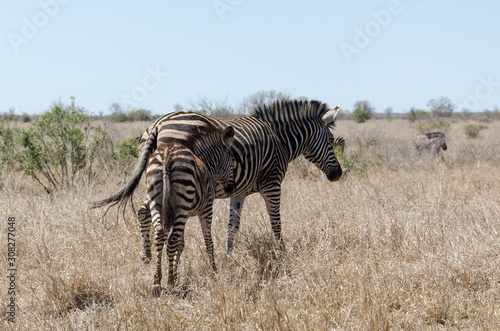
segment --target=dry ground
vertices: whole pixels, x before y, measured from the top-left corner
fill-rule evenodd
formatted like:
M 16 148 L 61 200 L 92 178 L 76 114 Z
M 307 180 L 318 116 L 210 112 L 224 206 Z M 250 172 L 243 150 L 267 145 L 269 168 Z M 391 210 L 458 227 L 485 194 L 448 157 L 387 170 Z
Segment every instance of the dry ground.
M 204 330 L 456 330 L 500 330 L 500 122 L 494 122 L 475 140 L 466 139 L 462 129 L 465 122 L 454 122 L 448 132 L 448 149 L 443 160 L 418 159 L 411 143 L 416 131 L 407 121 L 380 121 L 360 125 L 347 121 L 339 121 L 336 131 L 347 138 L 347 155 L 357 150 L 356 137 L 377 139 L 377 144 L 363 151 L 365 158 L 380 152 L 383 164 L 350 172 L 339 182 L 329 183 L 321 173 L 299 160 L 291 165 L 283 186 L 282 215 L 286 252 L 277 251 L 262 199 L 257 194 L 248 198 L 243 210 L 242 225 L 233 255 L 226 254 L 225 247 L 228 212 L 228 200 L 217 200 L 213 227 L 218 275 L 211 274 L 197 219 L 189 219 L 177 287 L 157 299 L 152 297 L 153 268 L 142 264 L 140 257 L 140 237 L 136 220 L 131 210 L 117 220 L 115 209 L 103 218 L 103 210 L 89 210 L 89 202 L 116 193 L 124 179 L 115 180 L 112 175 L 104 176 L 93 186 L 46 195 L 28 179 L 16 174 L 8 175 L 0 192 L 1 209 L 0 246 L 2 277 L 0 284 L 0 329 L 37 330 L 72 329 L 137 330 L 173 329 Z M 15 282 L 17 307 L 15 324 L 7 322 L 5 314 L 8 301 L 7 256 L 7 219 L 10 215 L 16 218 L 17 273 Z M 110 127 L 119 140 L 138 135 L 147 124 L 136 123 Z M 144 191 L 143 186 L 135 196 L 136 206 L 140 204 Z

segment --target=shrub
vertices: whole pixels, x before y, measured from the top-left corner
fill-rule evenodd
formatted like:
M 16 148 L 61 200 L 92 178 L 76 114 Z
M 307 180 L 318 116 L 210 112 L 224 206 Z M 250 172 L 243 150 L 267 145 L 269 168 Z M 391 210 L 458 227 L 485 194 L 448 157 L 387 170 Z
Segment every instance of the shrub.
M 360 174 L 364 176 L 366 172 L 369 167 L 380 166 L 382 165 L 382 158 L 381 154 L 375 151 L 376 147 L 378 143 L 375 138 L 368 138 L 363 141 L 359 138 L 357 138 L 357 147 L 352 153 L 348 154 L 343 154 L 340 150 L 336 150 L 336 156 L 337 156 L 342 168 L 345 173 L 352 172 Z
M 28 114 L 25 113 L 21 115 L 21 119 L 24 123 L 28 123 L 31 122 L 31 116 Z
M 368 111 L 358 108 L 355 111 L 354 109 L 353 115 L 354 121 L 358 123 L 363 123 L 367 121 L 367 120 L 371 118 L 370 114 Z
M 73 98 L 70 105 L 56 104 L 52 105 L 49 110 L 36 119 L 30 128 L 21 132 L 20 139 L 20 150 L 16 157 L 19 162 L 20 169 L 37 181 L 49 193 L 55 189 L 72 186 L 83 181 L 89 181 L 95 177 L 95 173 L 92 167 L 104 145 L 110 140 L 107 134 L 100 126 L 93 127 L 85 109 L 76 105 Z
M 411 123 L 413 123 L 418 120 L 426 120 L 431 118 L 431 113 L 424 110 L 414 109 L 416 108 L 411 108 L 406 117 Z
M 110 169 L 113 170 L 119 171 L 123 176 L 128 177 L 130 171 L 134 166 L 138 156 L 139 146 L 139 139 L 135 138 L 131 138 L 122 141 L 115 146 L 114 150 L 111 155 L 112 162 L 109 165 Z
M 16 143 L 20 134 L 20 130 L 16 128 L 11 127 L 12 120 L 13 116 L 6 116 L 0 119 L 0 171 L 3 171 L 5 169 L 11 170 L 14 166 L 15 162 L 16 154 L 18 150 L 18 146 Z
M 126 114 L 122 112 L 117 112 L 119 113 L 115 113 L 109 116 L 109 120 L 112 122 L 125 122 L 129 121 L 129 116 Z
M 133 121 L 151 121 L 152 117 L 151 112 L 150 110 L 142 109 L 136 109 L 138 110 L 130 111 L 128 114 L 128 120 Z
M 483 124 L 468 124 L 463 127 L 464 131 L 464 132 L 468 138 L 473 138 L 471 139 L 477 138 L 480 131 L 488 128 L 488 126 Z
M 449 129 L 450 127 L 450 123 L 448 120 L 441 118 L 437 118 L 433 120 L 428 120 L 422 123 L 421 123 L 417 126 L 417 130 L 421 133 L 423 133 L 435 131 L 445 131 Z

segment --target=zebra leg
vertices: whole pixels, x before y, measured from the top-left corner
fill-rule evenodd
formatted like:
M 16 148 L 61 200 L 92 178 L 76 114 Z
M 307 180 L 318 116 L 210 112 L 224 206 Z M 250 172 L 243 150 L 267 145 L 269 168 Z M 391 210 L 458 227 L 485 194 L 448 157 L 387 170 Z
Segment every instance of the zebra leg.
M 160 211 L 155 210 L 153 217 L 154 221 L 155 237 L 156 246 L 157 260 L 156 271 L 154 277 L 154 281 L 152 289 L 152 293 L 154 297 L 160 297 L 161 293 L 162 268 L 162 254 L 163 248 L 165 241 L 165 235 L 161 221 L 160 216 Z
M 173 286 L 175 283 L 177 276 L 177 267 L 179 263 L 180 256 L 182 252 L 184 245 L 184 229 L 187 216 L 178 215 L 175 219 L 174 225 L 172 230 L 168 238 L 167 245 L 167 250 L 169 263 L 168 278 L 168 285 Z
M 230 197 L 230 215 L 228 227 L 228 234 L 227 251 L 231 253 L 233 246 L 234 237 L 239 230 L 240 224 L 240 220 L 241 212 L 243 205 L 246 196 L 239 196 L 235 197 Z
M 273 232 L 276 239 L 281 249 L 284 251 L 285 249 L 284 241 L 283 241 L 281 228 L 280 209 L 280 201 L 281 189 L 280 185 L 275 185 L 261 191 L 261 194 L 265 201 L 267 211 L 269 215 Z
M 148 206 L 148 201 L 147 199 L 138 211 L 137 215 L 139 222 L 139 228 L 142 236 L 142 240 L 143 250 L 141 258 L 145 264 L 149 264 L 152 258 L 151 249 L 150 234 L 150 230 L 152 222 L 151 217 L 151 213 Z
M 205 242 L 206 248 L 210 263 L 214 272 L 217 272 L 214 255 L 214 251 L 213 242 L 211 234 L 212 211 L 212 206 L 210 206 L 209 211 L 199 216 L 200 223 Z

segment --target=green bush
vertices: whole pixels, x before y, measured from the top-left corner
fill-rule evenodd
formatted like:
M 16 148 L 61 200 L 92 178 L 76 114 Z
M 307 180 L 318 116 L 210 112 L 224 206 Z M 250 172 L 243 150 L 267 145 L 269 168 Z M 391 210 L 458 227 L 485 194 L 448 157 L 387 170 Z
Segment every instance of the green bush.
M 111 170 L 119 171 L 121 173 L 127 178 L 129 173 L 134 166 L 138 156 L 139 146 L 139 138 L 130 138 L 123 141 L 116 145 L 111 155 L 112 162 L 109 165 Z
M 15 164 L 16 155 L 18 151 L 18 145 L 16 142 L 20 134 L 20 130 L 16 128 L 11 127 L 13 116 L 5 116 L 0 119 L 0 171 L 7 170 L 11 170 L 14 168 Z
M 142 109 L 136 109 L 138 110 L 130 111 L 128 114 L 128 119 L 131 121 L 151 121 L 152 117 L 151 112 L 150 110 Z
M 488 128 L 488 126 L 483 124 L 468 124 L 463 127 L 464 131 L 464 132 L 468 138 L 477 138 L 480 131 Z
M 24 123 L 28 123 L 31 122 L 31 116 L 28 114 L 25 113 L 21 115 L 21 119 Z
M 353 115 L 354 121 L 358 123 L 363 123 L 367 121 L 367 120 L 371 118 L 370 114 L 368 111 L 358 108 L 355 111 L 354 109 Z
M 359 138 L 357 138 L 357 146 L 355 150 L 351 153 L 347 154 L 342 153 L 341 150 L 336 150 L 336 156 L 337 156 L 342 168 L 345 173 L 352 172 L 357 173 L 363 176 L 366 175 L 366 172 L 369 167 L 380 166 L 382 165 L 382 158 L 381 154 L 375 151 L 378 143 L 375 138 L 368 138 L 363 141 Z
M 128 115 L 124 113 L 120 112 L 118 113 L 116 113 L 109 116 L 109 120 L 112 122 L 126 122 L 130 120 Z
M 113 153 L 112 155 L 113 159 L 118 159 L 129 158 L 136 159 L 138 156 L 139 144 L 139 140 L 136 138 L 132 138 L 124 140 L 117 145 L 116 149 Z
M 93 127 L 85 109 L 76 105 L 73 98 L 70 105 L 56 104 L 52 105 L 50 109 L 37 118 L 29 129 L 20 131 L 20 149 L 16 157 L 20 169 L 37 181 L 47 192 L 66 187 L 72 187 L 85 181 L 91 181 L 96 175 L 93 166 L 99 154 L 103 151 L 103 146 L 110 141 L 107 133 L 99 126 Z
M 435 131 L 445 131 L 449 129 L 450 127 L 450 123 L 448 120 L 441 118 L 435 118 L 437 119 L 429 120 L 425 121 L 417 126 L 417 130 L 421 133 L 423 133 Z
M 413 108 L 406 114 L 406 118 L 412 123 L 419 120 L 427 120 L 431 118 L 431 113 L 424 110 L 421 110 Z

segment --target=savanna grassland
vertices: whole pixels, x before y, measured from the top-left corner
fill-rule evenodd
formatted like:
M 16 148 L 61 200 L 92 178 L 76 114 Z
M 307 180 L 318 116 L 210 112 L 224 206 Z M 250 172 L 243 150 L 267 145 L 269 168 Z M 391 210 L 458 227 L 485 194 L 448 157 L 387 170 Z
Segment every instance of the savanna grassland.
M 153 264 L 145 266 L 140 259 L 141 245 L 137 219 L 130 207 L 123 216 L 114 207 L 104 216 L 104 210 L 89 209 L 89 203 L 116 193 L 128 178 L 118 169 L 105 169 L 94 183 L 47 194 L 31 179 L 18 173 L 4 174 L 0 191 L 0 250 L 2 274 L 0 285 L 0 329 L 29 330 L 157 330 L 279 330 L 500 330 L 500 134 L 500 121 L 490 122 L 475 140 L 464 135 L 465 121 L 455 120 L 446 132 L 448 148 L 441 158 L 419 157 L 413 145 L 417 125 L 401 120 L 373 120 L 363 124 L 345 120 L 338 122 L 335 132 L 346 137 L 344 176 L 340 181 L 331 183 L 312 165 L 300 159 L 291 164 L 283 185 L 281 213 L 286 252 L 277 249 L 263 201 L 258 194 L 246 199 L 234 253 L 228 255 L 225 250 L 227 236 L 228 200 L 216 200 L 214 213 L 213 232 L 218 273 L 212 275 L 197 219 L 189 219 L 186 229 L 186 246 L 182 256 L 176 288 L 165 290 L 160 299 L 152 298 Z M 8 289 L 11 281 L 7 278 L 7 218 L 16 218 L 16 318 L 14 324 L 7 321 Z M 149 123 L 107 124 L 114 141 L 118 141 L 139 135 Z M 145 194 L 143 183 L 134 196 L 136 208 L 141 204 Z

